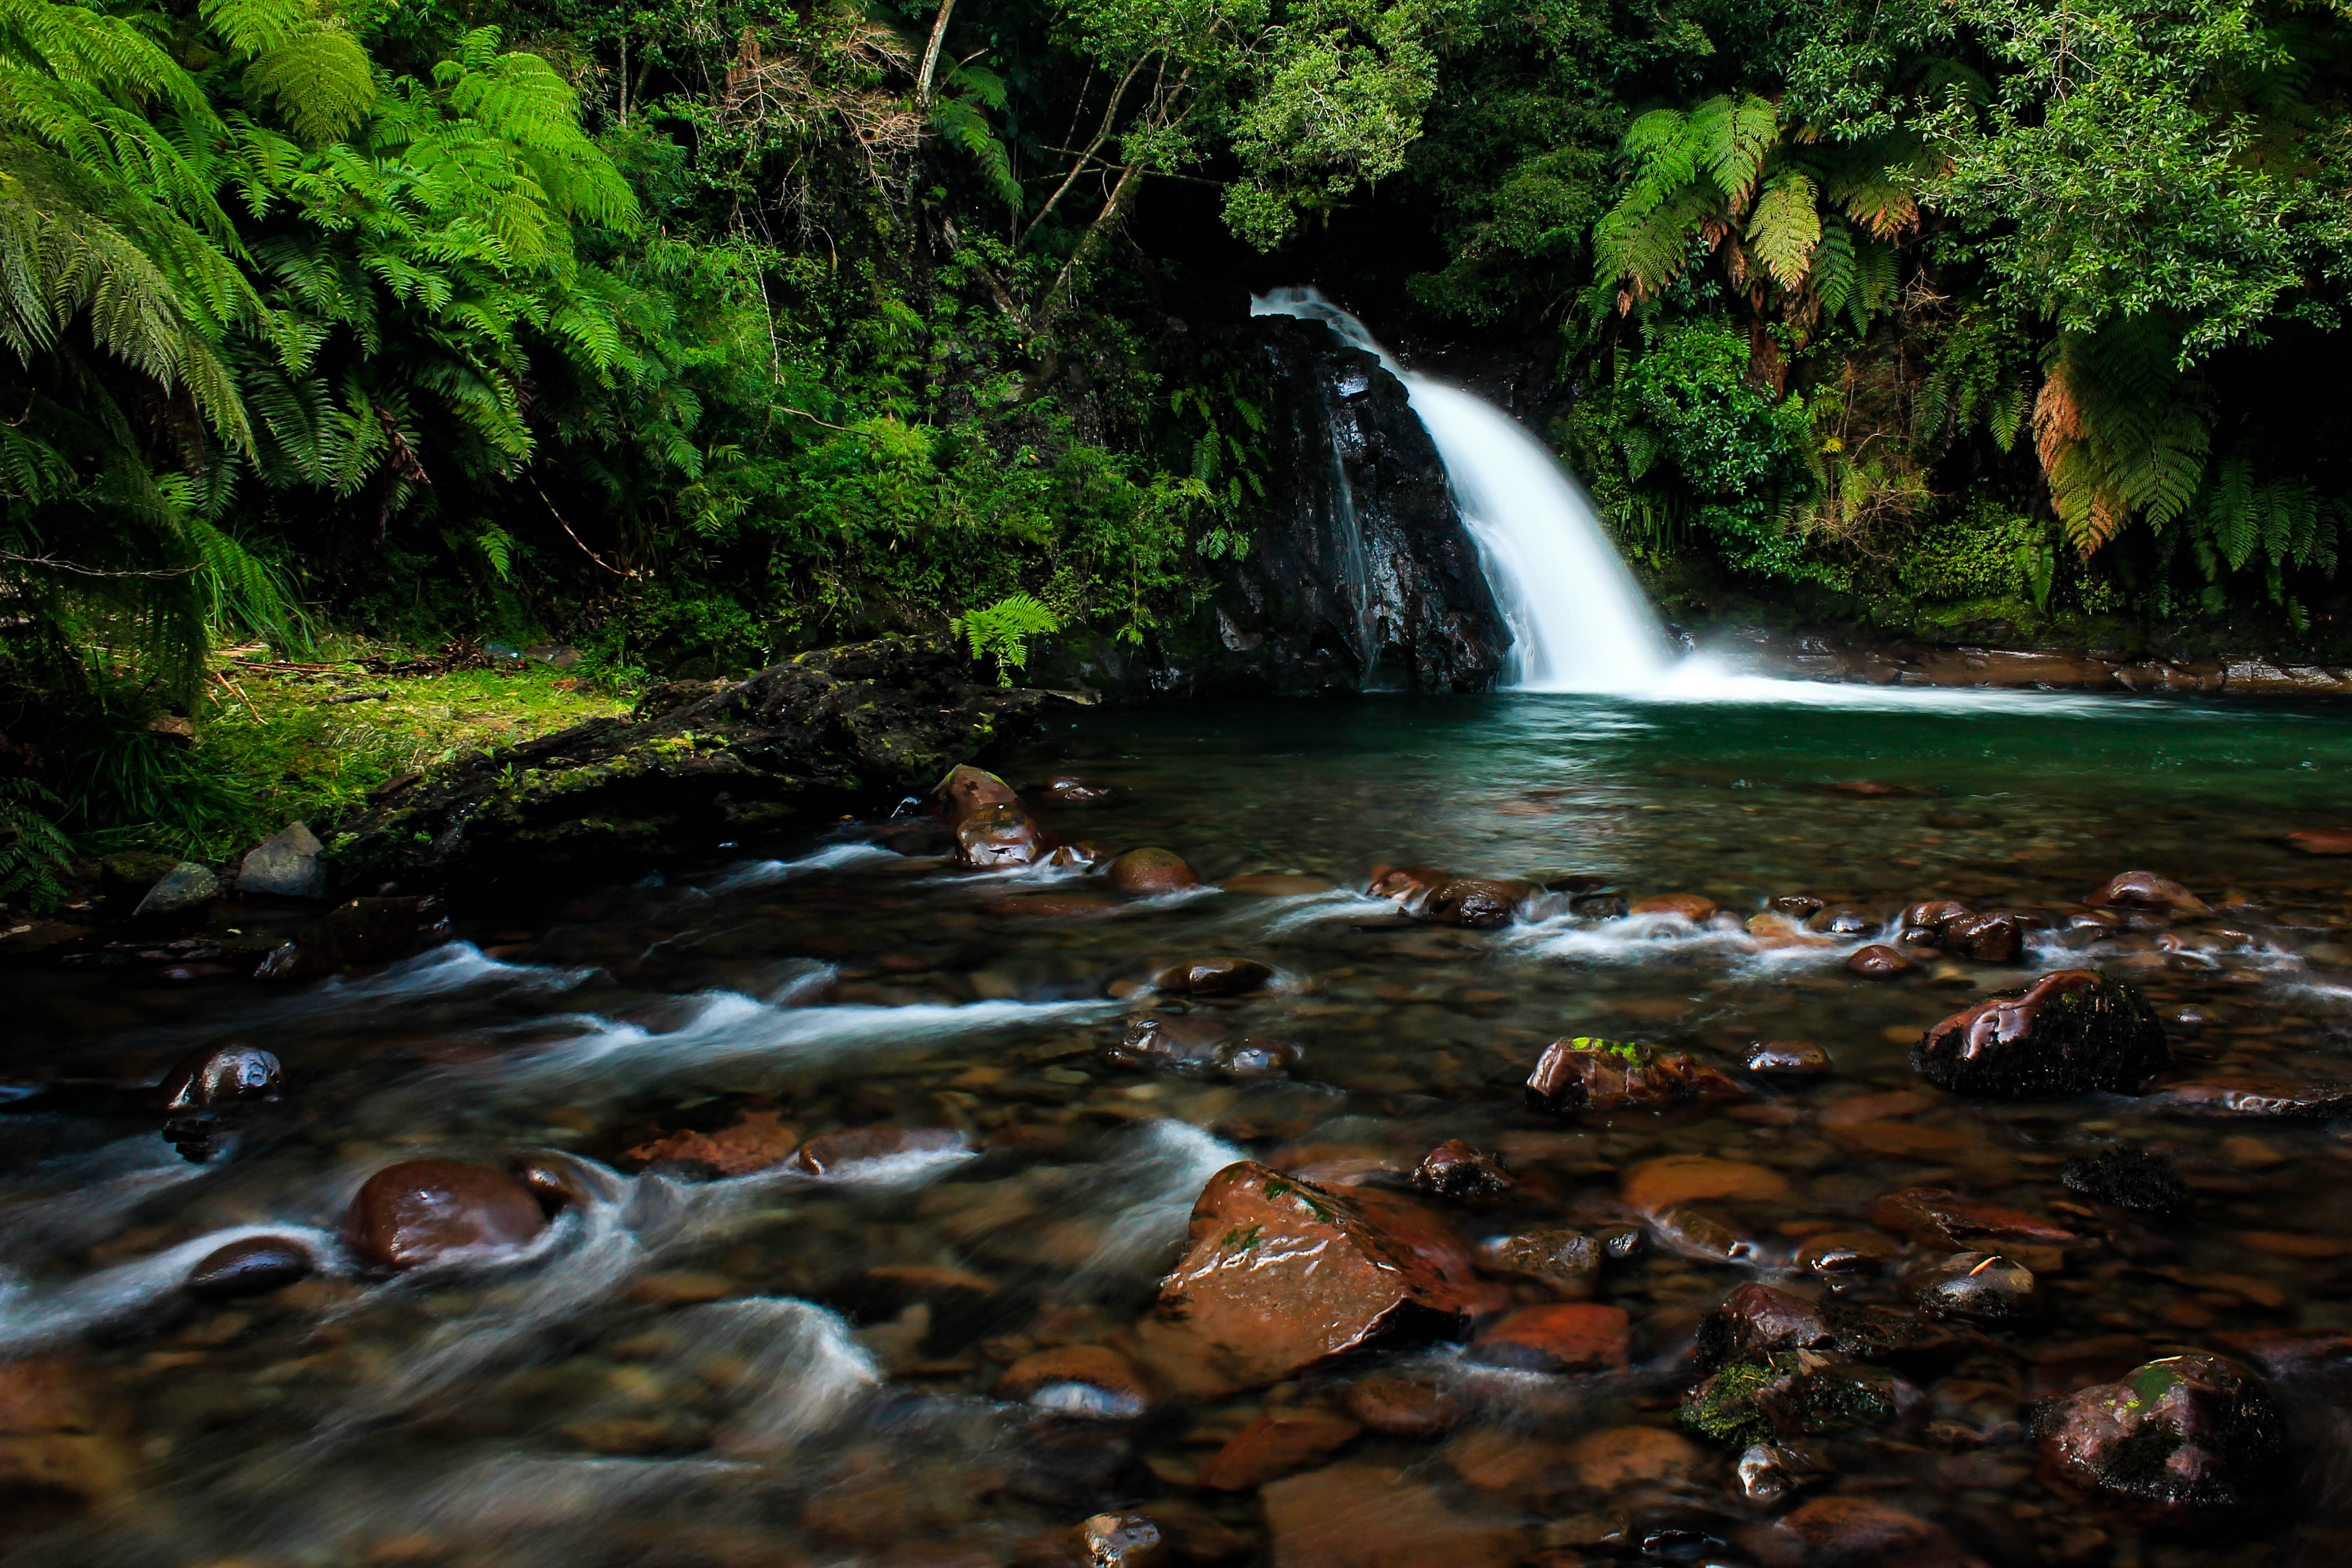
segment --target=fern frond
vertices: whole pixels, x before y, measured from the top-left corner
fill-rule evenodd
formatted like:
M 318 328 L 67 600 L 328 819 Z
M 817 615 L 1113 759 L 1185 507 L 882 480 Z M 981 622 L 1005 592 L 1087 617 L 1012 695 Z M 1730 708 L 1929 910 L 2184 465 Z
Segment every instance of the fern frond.
M 1785 167 L 1767 180 L 1745 232 L 1755 257 L 1781 288 L 1793 291 L 1801 287 L 1809 272 L 1812 252 L 1822 237 L 1817 202 L 1817 189 L 1811 178 L 1801 170 Z

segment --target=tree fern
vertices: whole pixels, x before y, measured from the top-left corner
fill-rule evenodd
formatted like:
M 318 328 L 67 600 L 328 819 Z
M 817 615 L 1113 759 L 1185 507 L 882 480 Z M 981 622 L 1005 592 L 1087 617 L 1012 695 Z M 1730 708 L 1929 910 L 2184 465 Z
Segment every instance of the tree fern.
M 50 814 L 60 804 L 55 794 L 30 778 L 0 776 L 0 900 L 13 900 L 40 911 L 55 907 L 63 899 L 62 875 L 72 863 L 71 845 Z

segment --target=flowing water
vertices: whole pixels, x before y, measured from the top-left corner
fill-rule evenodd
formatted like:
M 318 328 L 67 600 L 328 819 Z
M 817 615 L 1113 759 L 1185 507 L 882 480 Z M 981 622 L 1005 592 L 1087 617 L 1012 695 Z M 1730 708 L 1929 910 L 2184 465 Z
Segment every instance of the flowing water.
M 1502 685 L 1517 689 L 1546 692 L 1633 691 L 1654 688 L 1666 677 L 1673 661 L 1664 631 L 1611 542 L 1589 497 L 1546 447 L 1508 415 L 1472 394 L 1406 369 L 1354 318 L 1311 288 L 1285 288 L 1252 300 L 1252 314 L 1290 316 L 1322 322 L 1350 345 L 1370 353 L 1402 382 L 1445 468 L 1462 520 L 1477 548 L 1483 571 L 1512 638 Z M 1351 507 L 1343 522 L 1355 525 Z
M 63 1467 L 68 1498 L 0 1521 L 21 1563 L 124 1568 L 1068 1563 L 1073 1522 L 1107 1507 L 1153 1512 L 1192 1561 L 1269 1562 L 1307 1565 L 1963 1561 L 1856 1556 L 1754 1533 L 1779 1510 L 1741 1501 L 1731 1450 L 1676 1426 L 1697 1319 L 1748 1279 L 1816 1289 L 1790 1258 L 1808 1236 L 1861 1230 L 1877 1197 L 1907 1185 L 1948 1186 L 2074 1226 L 2087 1241 L 2045 1261 L 2042 1315 L 1990 1330 L 1957 1363 L 1913 1370 L 1899 1419 L 1811 1442 L 1821 1488 L 1927 1519 L 1982 1564 L 2292 1564 L 2339 1560 L 2342 1405 L 2316 1370 L 2280 1380 L 2298 1442 L 2284 1507 L 2199 1539 L 2041 1481 L 2023 1423 L 2032 1405 L 2176 1349 L 2225 1349 L 2250 1331 L 2352 1329 L 2352 1143 L 2327 1120 L 2179 1119 L 2123 1096 L 2001 1105 L 1923 1090 L 1906 1057 L 1926 1025 L 2040 968 L 2094 963 L 2140 985 L 2168 1020 L 2181 1078 L 2340 1085 L 2352 1047 L 2352 861 L 2296 855 L 2281 834 L 2336 824 L 2352 792 L 2352 727 L 2341 712 L 2113 700 L 1854 692 L 1835 707 L 1513 695 L 1089 713 L 1006 766 L 1014 782 L 1071 769 L 1120 787 L 1124 805 L 1039 816 L 1070 838 L 1180 851 L 1211 889 L 1125 903 L 1070 872 L 962 874 L 871 825 L 466 923 L 438 950 L 310 985 L 170 984 L 25 962 L 5 973 L 12 1024 L 0 1076 L 0 1342 L 86 1383 L 92 1415 L 59 1435 L 0 1400 L 0 1481 Z M 1447 1217 L 1472 1243 L 1536 1226 L 1625 1222 L 1624 1173 L 1660 1155 L 1702 1153 L 1771 1173 L 1773 1191 L 1713 1205 L 1727 1250 L 1667 1236 L 1599 1286 L 1633 1325 L 1631 1365 L 1588 1375 L 1499 1370 L 1441 1336 L 1224 1398 L 1128 1409 L 1118 1390 L 1065 1383 L 1024 1402 L 999 1384 L 1034 1352 L 1118 1342 L 1149 1307 L 1204 1180 L 1244 1155 L 1345 1181 L 1395 1185 L 1444 1138 L 1499 1151 L 1519 1184 Z M 381 1280 L 344 1259 L 340 1216 L 371 1171 L 418 1157 L 551 1163 L 575 1198 L 516 1256 Z M 1559 1118 L 1529 1110 L 1517 1087 L 1545 1042 L 1567 1034 L 1643 1039 L 1737 1068 L 1755 1039 L 1818 1043 L 1836 1069 L 1740 1106 Z M 1266 1492 L 1200 1487 L 1209 1459 L 1264 1407 L 1344 1408 L 1361 1379 L 1403 1368 L 1444 1394 L 1451 1421 L 1416 1437 L 1365 1430 Z M 1378 860 L 1700 896 L 1718 915 L 1624 914 L 1546 894 L 1491 931 L 1416 924 L 1356 890 Z M 203 1165 L 176 1155 L 136 1097 L 104 1098 L 224 1037 L 266 1045 L 285 1059 L 286 1091 Z M 1842 961 L 1902 903 L 1935 895 L 2046 918 L 2017 966 L 1934 961 L 1893 984 L 1854 977 Z M 1242 1080 L 1117 1067 L 1103 1053 L 1141 1011 L 1194 1012 L 1304 1052 L 1286 1076 Z M 887 1123 L 939 1134 L 819 1176 L 777 1163 L 738 1175 L 643 1152 L 679 1131 L 768 1128 L 773 1162 L 803 1137 Z M 2057 1179 L 2067 1156 L 2123 1144 L 2168 1154 L 2196 1199 L 2173 1226 L 2082 1207 Z M 262 1233 L 303 1242 L 327 1271 L 253 1300 L 196 1301 L 178 1283 L 215 1246 Z M 1260 957 L 1277 980 L 1255 997 L 1186 1004 L 1137 989 L 1163 963 L 1213 953 Z M 2084 892 L 2141 867 L 2184 880 L 2218 911 L 2196 921 L 2091 917 Z M 1767 899 L 1801 891 L 1856 911 L 1861 929 L 1806 944 L 1750 934 Z M 1347 1502 L 1319 1538 L 1298 1533 L 1324 1485 Z M 1894 1265 L 1851 1284 L 1856 1300 L 1900 1300 Z

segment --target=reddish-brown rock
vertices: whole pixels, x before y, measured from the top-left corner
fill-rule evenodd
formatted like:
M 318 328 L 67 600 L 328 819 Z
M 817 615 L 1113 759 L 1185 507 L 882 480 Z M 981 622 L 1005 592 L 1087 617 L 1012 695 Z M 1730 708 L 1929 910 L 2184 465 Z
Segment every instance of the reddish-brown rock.
M 1244 1491 L 1320 1462 L 1362 1432 L 1362 1425 L 1348 1417 L 1313 1405 L 1265 1409 L 1213 1456 L 1196 1482 L 1208 1490 Z
M 1644 1044 L 1577 1037 L 1555 1041 L 1546 1048 L 1526 1083 L 1526 1093 L 1530 1104 L 1554 1112 L 1599 1111 L 1683 1102 L 1720 1103 L 1753 1099 L 1749 1091 L 1722 1072 L 1687 1053 L 1657 1050 Z
M 1433 1378 L 1390 1371 L 1376 1371 L 1356 1380 L 1342 1390 L 1341 1404 L 1346 1412 L 1369 1429 L 1391 1436 L 1424 1438 L 1439 1436 L 1457 1426 L 1466 1413 L 1463 1402 Z
M 347 1211 L 343 1231 L 346 1247 L 368 1268 L 394 1271 L 443 1263 L 488 1258 L 527 1246 L 542 1229 L 546 1219 L 538 1199 L 519 1180 L 502 1171 L 457 1162 L 428 1160 L 399 1163 L 378 1171 L 362 1187 Z
M 1746 1063 L 1748 1072 L 1765 1076 L 1797 1078 L 1827 1076 L 1834 1068 L 1828 1052 L 1819 1045 L 1802 1040 L 1761 1041 L 1749 1047 Z
M 2017 1242 L 2060 1247 L 2078 1240 L 2074 1233 L 2032 1215 L 1939 1188 L 1908 1188 L 1883 1196 L 1873 1205 L 1868 1218 L 1880 1228 L 1951 1250 L 1970 1250 L 1981 1244 Z
M 1268 1483 L 1260 1494 L 1270 1539 L 1271 1568 L 1507 1568 L 1520 1559 L 1528 1542 L 1514 1522 L 1456 1513 L 1434 1489 L 1385 1466 L 1346 1463 Z
M 1475 1361 L 1522 1370 L 1550 1373 L 1595 1371 L 1625 1365 L 1630 1354 L 1630 1319 L 1621 1308 L 1588 1302 L 1558 1302 L 1521 1308 L 1510 1312 L 1477 1336 L 1468 1353 Z
M 965 869 L 988 870 L 1032 865 L 1046 853 L 1046 844 L 1034 823 L 1014 805 L 982 805 L 961 820 L 956 828 L 955 863 Z
M 1429 893 L 1417 910 L 1422 919 L 1469 929 L 1491 929 L 1509 924 L 1517 905 L 1534 891 L 1531 884 L 1507 879 L 1457 878 L 1441 883 Z
M 1138 1340 L 1154 1367 L 1182 1392 L 1205 1395 L 1270 1384 L 1339 1352 L 1395 1333 L 1445 1331 L 1465 1318 L 1496 1310 L 1506 1298 L 1501 1287 L 1478 1276 L 1465 1248 L 1437 1216 L 1403 1198 L 1367 1189 L 1333 1189 L 1284 1174 L 1253 1161 L 1228 1166 L 1210 1180 L 1193 1207 L 1186 1252 L 1163 1282 L 1154 1311 L 1138 1329 Z
M 2149 870 L 2124 872 L 2084 898 L 2084 902 L 2093 908 L 2117 907 L 2155 910 L 2178 916 L 2195 917 L 2211 915 L 2210 907 L 2183 885 Z
M 1202 885 L 1188 863 L 1172 852 L 1162 848 L 1138 848 L 1125 853 L 1109 861 L 1103 874 L 1108 885 L 1120 893 L 1134 896 L 1156 896 L 1186 891 Z
M 2022 933 L 2017 917 L 2006 911 L 1994 911 L 1980 915 L 1970 915 L 1948 923 L 1942 931 L 1944 951 L 1978 962 L 1999 964 L 2014 963 L 2022 953 Z
M 1709 1370 L 1729 1361 L 1780 1351 L 1822 1349 L 1832 1346 L 1836 1338 L 1815 1303 L 1759 1282 L 1742 1285 L 1702 1321 L 1696 1341 L 1700 1367 Z
M 2315 856 L 2352 856 L 2352 828 L 2319 828 L 2299 830 L 2287 834 L 2286 839 L 2290 846 L 2301 852 Z
M 1693 1155 L 1673 1155 L 1641 1163 L 1627 1171 L 1620 1191 L 1626 1204 L 1642 1212 L 1654 1214 L 1673 1205 L 1694 1201 L 1740 1200 L 1769 1203 L 1786 1198 L 1790 1189 L 1786 1177 L 1769 1167 Z
M 1966 1556 L 1943 1530 L 1928 1521 L 1883 1503 L 1858 1497 L 1831 1496 L 1806 1502 L 1771 1524 L 1755 1527 L 1744 1533 L 1743 1542 L 1767 1568 L 1970 1568 L 1975 1561 Z
M 1869 979 L 1895 979 L 1912 971 L 1916 966 L 1912 960 L 1892 946 L 1875 943 L 1864 946 L 1849 956 L 1844 966 L 1848 972 Z
M 1606 1428 L 1583 1434 L 1569 1443 L 1565 1458 L 1579 1484 L 1600 1491 L 1631 1486 L 1687 1480 L 1706 1460 L 1702 1449 L 1679 1434 L 1661 1427 L 1635 1426 Z
M 724 1176 L 735 1176 L 770 1168 L 790 1160 L 800 1142 L 799 1128 L 782 1120 L 782 1112 L 770 1109 L 746 1109 L 730 1123 L 713 1131 L 679 1131 L 631 1147 L 620 1156 L 625 1170 L 667 1162 L 707 1164 Z
M 1699 895 L 1687 893 L 1655 895 L 1639 900 L 1630 906 L 1629 914 L 1635 915 L 1664 913 L 1677 915 L 1695 922 L 1704 921 L 1716 912 L 1717 906 L 1713 900 Z
M 951 822 L 959 825 L 984 809 L 1000 806 L 1016 806 L 1020 804 L 1016 792 L 999 775 L 968 764 L 958 764 L 933 788 L 933 796 L 940 801 L 945 813 Z

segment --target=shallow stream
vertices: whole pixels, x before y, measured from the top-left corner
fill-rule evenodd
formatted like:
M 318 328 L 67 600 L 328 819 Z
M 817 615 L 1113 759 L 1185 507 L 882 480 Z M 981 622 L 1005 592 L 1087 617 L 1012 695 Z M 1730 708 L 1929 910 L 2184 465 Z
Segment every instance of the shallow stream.
M 1920 1517 L 1983 1564 L 2314 1563 L 2344 1559 L 2340 1392 L 2282 1376 L 2296 1476 L 2280 1505 L 2200 1536 L 2150 1524 L 2037 1477 L 2029 1408 L 2177 1348 L 2224 1350 L 2263 1330 L 2352 1330 L 2352 1142 L 2326 1117 L 2168 1116 L 2123 1095 L 2024 1104 L 1965 1102 L 1918 1083 L 1908 1048 L 1937 1019 L 2043 970 L 2091 963 L 2141 987 L 2168 1021 L 2179 1079 L 2339 1089 L 2352 1076 L 2352 860 L 2297 854 L 2290 829 L 2352 826 L 2352 716 L 2334 710 L 2103 699 L 1796 689 L 1820 700 L 1738 703 L 1514 695 L 1088 712 L 1001 767 L 1013 784 L 1072 772 L 1118 787 L 1118 805 L 1035 815 L 1069 839 L 1176 850 L 1211 888 L 1107 906 L 1081 874 L 966 874 L 866 825 L 468 925 L 433 952 L 303 987 L 131 985 L 92 972 L 11 970 L 5 1094 L 76 1080 L 150 1083 L 192 1048 L 235 1037 L 284 1059 L 286 1092 L 199 1165 L 119 1107 L 0 1116 L 0 1351 L 78 1359 L 96 1392 L 95 1505 L 0 1521 L 26 1563 L 275 1568 L 1066 1563 L 1070 1526 L 1109 1507 L 1152 1511 L 1186 1560 L 1395 1568 L 1501 1563 L 1881 1562 L 1757 1533 L 1776 1510 L 1742 1500 L 1730 1450 L 1677 1424 L 1698 1319 L 1744 1280 L 1790 1281 L 1805 1237 L 1864 1228 L 1874 1201 L 1902 1187 L 1951 1187 L 2072 1226 L 2090 1239 L 2045 1268 L 2041 1312 L 1929 1375 L 1895 1424 L 1823 1438 L 1814 1495 L 1851 1494 Z M 1658 1237 L 1599 1287 L 1633 1325 L 1629 1367 L 1572 1375 L 1481 1366 L 1453 1343 L 1407 1343 L 1221 1401 L 1000 1398 L 1004 1369 L 1037 1351 L 1117 1340 L 1149 1307 L 1206 1178 L 1244 1157 L 1332 1181 L 1397 1184 L 1446 1138 L 1498 1152 L 1517 1184 L 1447 1216 L 1471 1243 L 1532 1226 L 1624 1224 L 1623 1173 L 1665 1154 L 1704 1154 L 1777 1173 L 1781 1191 L 1712 1204 L 1729 1256 Z M 520 1258 L 377 1281 L 336 1262 L 341 1215 L 369 1173 L 401 1159 L 511 1160 L 566 1161 L 577 1198 Z M 1824 1047 L 1832 1075 L 1756 1083 L 1756 1103 L 1559 1118 L 1528 1110 L 1518 1088 L 1545 1043 L 1565 1035 L 1643 1040 L 1738 1069 L 1757 1040 Z M 1445 1430 L 1417 1437 L 1365 1430 L 1299 1468 L 1341 1471 L 1328 1494 L 1200 1486 L 1219 1448 L 1267 1405 L 1347 1411 L 1349 1381 L 1403 1368 L 1443 1394 Z M 1549 893 L 1497 931 L 1418 924 L 1357 891 L 1379 861 L 1712 901 L 1718 915 L 1631 914 Z M 1929 958 L 1892 982 L 1844 969 L 1903 905 L 1934 897 L 2044 916 L 2015 966 Z M 740 1174 L 636 1154 L 682 1132 L 765 1126 L 773 1143 L 877 1124 L 943 1132 L 882 1158 Z M 1142 1012 L 1199 1014 L 1302 1053 L 1271 1078 L 1149 1072 L 1104 1057 Z M 2169 1155 L 2196 1200 L 2189 1220 L 2161 1225 L 2085 1205 L 2058 1182 L 2066 1158 L 2121 1144 Z M 196 1302 L 178 1282 L 224 1240 L 262 1232 L 308 1240 L 331 1272 L 250 1300 Z M 1274 986 L 1237 1000 L 1175 1002 L 1139 987 L 1169 962 L 1234 953 L 1272 964 Z M 2215 913 L 2189 921 L 2086 917 L 2084 893 L 2143 868 L 2186 883 Z M 1796 942 L 1750 934 L 1769 899 L 1801 892 L 1866 916 L 1865 929 Z M 1847 1292 L 1895 1300 L 1897 1260 Z

